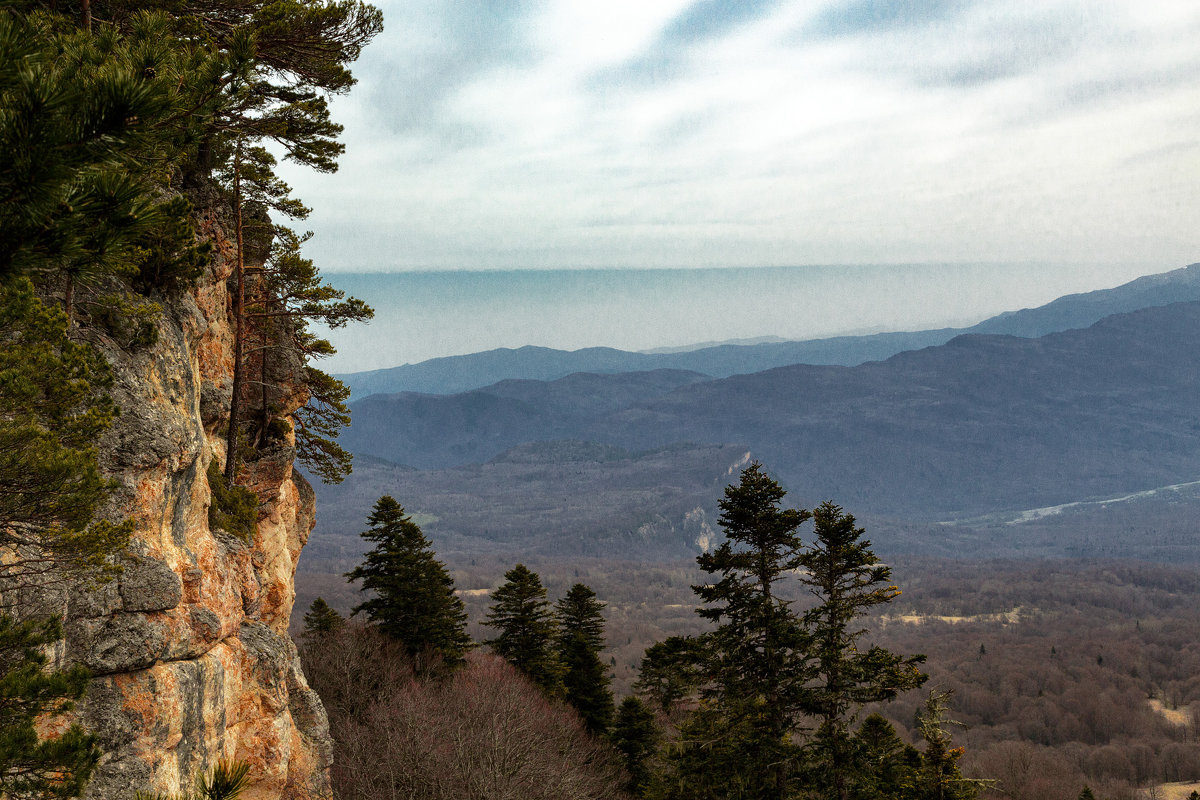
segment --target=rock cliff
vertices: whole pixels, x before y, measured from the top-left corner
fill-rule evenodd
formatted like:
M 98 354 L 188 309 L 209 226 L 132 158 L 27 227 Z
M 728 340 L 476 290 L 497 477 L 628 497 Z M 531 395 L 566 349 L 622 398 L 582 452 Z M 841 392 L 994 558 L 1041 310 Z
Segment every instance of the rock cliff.
M 100 588 L 78 587 L 69 598 L 63 659 L 87 665 L 95 677 L 78 713 L 85 726 L 99 735 L 105 756 L 87 788 L 87 798 L 131 799 L 137 791 L 180 792 L 222 758 L 248 762 L 252 785 L 245 798 L 321 798 L 330 796 L 328 773 L 331 751 L 324 708 L 306 681 L 287 628 L 294 599 L 293 578 L 297 560 L 314 522 L 314 495 L 306 480 L 293 470 L 294 442 L 289 435 L 250 455 L 238 480 L 259 495 L 257 531 L 250 542 L 209 525 L 210 491 L 206 474 L 211 459 L 225 460 L 223 436 L 232 381 L 233 339 L 227 281 L 233 261 L 225 225 L 210 217 L 201 228 L 216 246 L 218 256 L 195 290 L 164 300 L 156 344 L 139 350 L 122 349 L 101 338 L 95 341 L 112 363 L 116 382 L 111 392 L 123 412 L 102 443 L 102 466 L 120 484 L 109 513 L 134 518 L 137 528 L 118 577 Z M 288 413 L 307 401 L 301 382 L 284 380 L 282 395 L 272 400 Z

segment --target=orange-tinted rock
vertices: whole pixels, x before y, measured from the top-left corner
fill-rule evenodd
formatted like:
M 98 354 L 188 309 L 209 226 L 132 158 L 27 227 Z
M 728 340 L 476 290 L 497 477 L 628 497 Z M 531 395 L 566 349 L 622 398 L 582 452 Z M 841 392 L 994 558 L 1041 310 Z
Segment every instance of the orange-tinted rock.
M 101 444 L 103 466 L 120 484 L 110 516 L 134 518 L 138 525 L 120 576 L 100 588 L 81 588 L 69 599 L 63 659 L 87 665 L 96 676 L 77 714 L 83 725 L 99 734 L 105 755 L 89 784 L 87 798 L 132 798 L 137 791 L 179 792 L 223 758 L 247 761 L 252 783 L 244 798 L 329 797 L 330 746 L 324 709 L 305 681 L 287 627 L 294 599 L 293 579 L 297 560 L 313 524 L 313 492 L 293 469 L 291 441 L 278 442 L 239 475 L 260 497 L 258 530 L 250 543 L 209 526 L 207 468 L 213 458 L 224 460 L 223 429 L 231 382 L 233 337 L 228 308 L 228 262 L 219 258 L 198 289 L 165 304 L 157 345 L 132 353 L 100 343 L 113 366 L 116 382 L 111 393 L 123 411 Z M 227 258 L 230 249 L 215 219 L 200 225 Z M 293 410 L 306 399 L 299 388 L 271 401 Z

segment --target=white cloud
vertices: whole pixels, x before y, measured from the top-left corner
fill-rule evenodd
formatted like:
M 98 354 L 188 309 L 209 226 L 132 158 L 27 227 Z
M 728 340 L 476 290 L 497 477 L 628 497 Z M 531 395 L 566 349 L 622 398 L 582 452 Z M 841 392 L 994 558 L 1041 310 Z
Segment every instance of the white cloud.
M 1028 260 L 1181 263 L 1196 259 L 1197 151 L 1192 145 L 1200 115 L 1200 7 L 1187 1 L 993 0 L 909 3 L 907 17 L 882 0 L 851 3 L 765 2 L 747 4 L 660 2 L 471 4 L 427 2 L 384 5 L 389 29 L 363 55 L 356 92 L 334 105 L 346 129 L 348 152 L 336 176 L 288 175 L 314 210 L 314 254 L 328 270 L 442 268 L 794 264 L 828 262 Z

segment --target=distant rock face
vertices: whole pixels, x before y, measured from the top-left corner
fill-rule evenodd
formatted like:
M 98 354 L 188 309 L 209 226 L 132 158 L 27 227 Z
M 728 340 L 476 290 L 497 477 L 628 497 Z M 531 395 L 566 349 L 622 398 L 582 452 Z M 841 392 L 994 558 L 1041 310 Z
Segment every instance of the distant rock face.
M 212 458 L 224 459 L 223 431 L 232 381 L 233 338 L 226 285 L 232 259 L 221 225 L 211 221 L 203 227 L 222 254 L 194 292 L 166 302 L 156 345 L 133 353 L 96 341 L 113 365 L 116 381 L 112 394 L 123 412 L 101 444 L 103 467 L 121 484 L 110 510 L 112 517 L 132 517 L 138 525 L 120 577 L 97 589 L 80 587 L 69 599 L 63 660 L 85 664 L 95 676 L 78 713 L 83 724 L 99 735 L 105 756 L 87 788 L 87 798 L 132 798 L 137 791 L 179 792 L 223 758 L 248 762 L 252 784 L 244 798 L 328 798 L 331 746 L 322 702 L 308 686 L 287 629 L 294 598 L 293 578 L 297 560 L 314 522 L 313 489 L 292 467 L 293 441 L 284 440 L 246 465 L 239 479 L 261 498 L 257 531 L 251 543 L 209 526 L 207 468 Z M 307 401 L 299 380 L 281 401 L 287 411 Z

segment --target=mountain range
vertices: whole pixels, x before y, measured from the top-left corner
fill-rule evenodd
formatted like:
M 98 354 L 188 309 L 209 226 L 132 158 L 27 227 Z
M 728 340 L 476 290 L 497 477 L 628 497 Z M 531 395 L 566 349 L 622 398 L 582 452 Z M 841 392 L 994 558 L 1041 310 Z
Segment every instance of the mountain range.
M 897 353 L 945 343 L 957 335 L 973 333 L 1005 334 L 1028 337 L 1088 326 L 1109 315 L 1177 302 L 1200 300 L 1200 263 L 1168 272 L 1146 276 L 1115 288 L 1065 296 L 1041 307 L 1005 313 L 966 328 L 947 328 L 910 332 L 890 332 L 861 336 L 845 336 L 803 341 L 770 341 L 753 344 L 725 344 L 672 352 L 633 352 L 603 347 L 566 351 L 540 347 L 503 348 L 472 354 L 439 358 L 385 369 L 337 375 L 350 387 L 355 400 L 376 393 L 418 392 L 432 394 L 457 394 L 509 379 L 554 380 L 576 372 L 613 373 L 666 369 L 690 371 L 713 377 L 725 377 L 794 364 L 835 365 L 850 366 L 874 360 L 883 360 Z
M 353 403 L 354 425 L 343 434 L 343 443 L 358 456 L 354 473 L 340 487 L 317 487 L 320 513 L 311 556 L 332 558 L 359 545 L 350 539 L 376 497 L 390 492 L 418 516 L 439 546 L 462 551 L 667 557 L 697 550 L 715 539 L 716 502 L 742 465 L 755 457 L 784 484 L 793 503 L 809 507 L 830 498 L 873 525 L 883 552 L 962 554 L 1136 555 L 1197 560 L 1200 550 L 1191 522 L 1200 505 L 1200 302 L 1161 303 L 1168 292 L 1187 297 L 1200 271 L 1196 265 L 1105 292 L 1064 298 L 1045 307 L 1001 316 L 985 323 L 1037 335 L 1049 324 L 1073 325 L 1122 303 L 1155 300 L 1148 308 L 1103 317 L 1090 325 L 1031 337 L 978 333 L 854 366 L 795 364 L 715 379 L 696 371 L 666 369 L 614 374 L 573 374 L 553 380 L 508 380 L 462 393 L 439 396 L 407 392 L 369 396 Z

